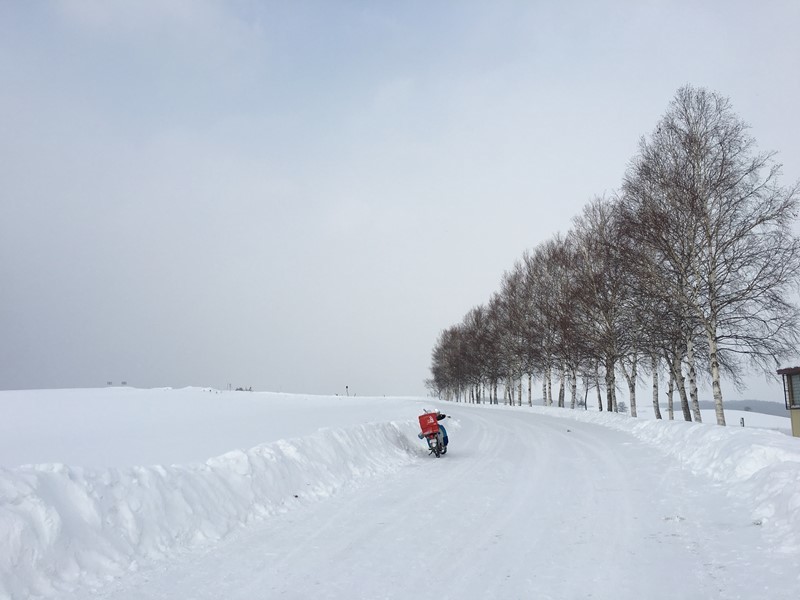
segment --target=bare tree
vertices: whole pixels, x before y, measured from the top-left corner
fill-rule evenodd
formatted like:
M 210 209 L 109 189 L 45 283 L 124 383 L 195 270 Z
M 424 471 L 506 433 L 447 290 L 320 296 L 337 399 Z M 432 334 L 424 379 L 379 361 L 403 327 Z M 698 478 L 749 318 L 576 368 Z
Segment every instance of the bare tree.
M 648 241 L 681 277 L 680 301 L 688 312 L 686 323 L 696 322 L 705 336 L 710 374 L 718 424 L 725 425 L 720 376 L 721 354 L 744 356 L 764 370 L 773 368 L 777 358 L 789 353 L 798 336 L 798 308 L 788 300 L 790 287 L 796 283 L 800 269 L 800 243 L 788 227 L 798 214 L 798 185 L 786 189 L 778 184 L 781 166 L 774 164 L 774 153 L 756 153 L 754 139 L 747 134 L 748 126 L 735 115 L 728 99 L 707 90 L 687 86 L 679 90 L 651 138 L 641 140 L 639 152 L 625 178 L 626 198 L 635 200 L 646 220 L 660 219 L 663 227 Z M 687 337 L 690 371 L 694 363 L 691 331 Z
M 518 377 L 521 385 L 523 376 L 527 374 L 528 384 L 528 404 L 532 406 L 532 375 L 539 360 L 540 352 L 537 340 L 535 316 L 531 313 L 536 310 L 531 295 L 533 287 L 526 279 L 524 262 L 517 262 L 512 271 L 505 273 L 502 279 L 500 298 L 506 330 L 504 348 L 510 356 L 511 366 L 510 371 Z
M 590 357 L 603 365 L 605 372 L 605 384 L 608 412 L 616 412 L 616 385 L 615 372 L 620 358 L 628 353 L 630 337 L 625 325 L 626 321 L 624 310 L 627 301 L 626 294 L 630 287 L 627 282 L 629 274 L 623 253 L 624 247 L 617 243 L 620 233 L 613 203 L 605 199 L 596 199 L 585 207 L 583 213 L 574 220 L 574 227 L 571 233 L 576 249 L 577 287 L 581 291 L 574 298 L 579 309 L 574 313 L 580 321 L 580 334 L 585 339 Z
M 458 401 L 466 388 L 468 368 L 463 350 L 465 335 L 463 326 L 457 325 L 441 332 L 432 353 L 431 374 L 432 372 L 431 384 L 439 396 Z
M 530 252 L 526 252 L 523 258 L 526 303 L 526 329 L 535 336 L 528 340 L 532 353 L 532 368 L 539 371 L 542 379 L 543 397 L 543 405 L 552 405 L 552 370 L 554 365 L 557 342 L 557 334 L 552 319 L 550 320 L 552 300 L 550 285 L 550 265 L 547 258 L 546 244 L 541 244 Z

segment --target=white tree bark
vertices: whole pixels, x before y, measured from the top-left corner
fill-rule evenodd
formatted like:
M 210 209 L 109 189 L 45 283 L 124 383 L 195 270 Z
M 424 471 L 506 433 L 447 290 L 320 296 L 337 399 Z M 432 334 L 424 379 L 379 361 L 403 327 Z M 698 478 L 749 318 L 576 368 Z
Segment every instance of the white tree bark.
M 571 409 L 575 410 L 577 402 L 577 374 L 575 369 L 570 369 L 571 394 Z
M 595 367 L 595 385 L 597 393 L 598 407 L 600 412 L 604 411 L 603 410 L 603 403 L 602 398 L 600 381 L 599 374 L 599 368 L 596 362 Z
M 632 417 L 637 417 L 636 392 L 636 384 L 638 377 L 637 370 L 638 356 L 635 352 L 629 360 L 630 370 L 626 366 L 626 360 L 621 360 L 620 363 L 622 371 L 627 383 L 629 391 L 629 398 L 631 414 Z
M 533 406 L 532 401 L 532 374 L 528 372 L 528 404 L 531 408 Z
M 673 421 L 674 419 L 674 404 L 673 400 L 674 394 L 674 376 L 671 370 L 670 371 L 668 387 L 667 395 L 668 399 L 668 420 Z
M 710 354 L 710 372 L 712 380 L 712 393 L 714 401 L 717 424 L 725 427 L 726 423 L 723 407 L 723 400 L 720 382 L 720 370 L 718 360 L 718 348 L 716 340 L 716 332 L 713 331 L 708 334 L 708 338 Z
M 699 423 L 702 422 L 702 417 L 700 411 L 698 395 L 697 378 L 695 365 L 694 346 L 690 334 L 687 338 L 687 354 L 689 389 L 691 401 L 691 405 L 694 421 Z
M 607 403 L 607 412 L 617 412 L 616 383 L 615 373 L 616 367 L 614 356 L 607 355 L 605 363 L 605 379 Z
M 653 383 L 652 386 L 652 395 L 654 412 L 656 419 L 661 420 L 662 418 L 660 408 L 658 395 L 659 393 L 658 368 L 658 360 L 655 354 L 651 354 L 651 366 Z
M 685 388 L 685 378 L 682 372 L 682 366 L 680 356 L 676 353 L 674 356 L 672 364 L 672 372 L 674 380 L 681 402 L 681 407 L 685 422 L 686 421 L 691 422 L 692 420 L 688 399 Z

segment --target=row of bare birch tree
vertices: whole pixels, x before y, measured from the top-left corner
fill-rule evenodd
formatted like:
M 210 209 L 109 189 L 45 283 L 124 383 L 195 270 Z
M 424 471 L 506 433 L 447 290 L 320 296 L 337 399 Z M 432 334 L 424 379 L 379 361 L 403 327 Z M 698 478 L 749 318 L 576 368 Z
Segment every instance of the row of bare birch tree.
M 566 235 L 559 234 L 530 250 L 502 278 L 501 287 L 486 304 L 471 309 L 458 324 L 442 331 L 432 354 L 430 388 L 443 398 L 498 403 L 500 388 L 505 402 L 522 404 L 526 382 L 528 404 L 532 404 L 533 380 L 541 381 L 544 403 L 563 406 L 587 405 L 590 389 L 596 392 L 598 408 L 611 411 L 617 411 L 618 374 L 628 387 L 631 416 L 637 415 L 636 383 L 643 374 L 652 378 L 652 405 L 659 419 L 659 375 L 666 379 L 669 417 L 673 417 L 673 395 L 677 393 L 684 419 L 701 421 L 697 382 L 710 381 L 718 424 L 725 425 L 721 377 L 738 386 L 746 366 L 773 372 L 779 360 L 792 352 L 798 340 L 799 311 L 794 301 L 800 272 L 800 241 L 792 230 L 800 199 L 800 184 L 781 186 L 774 152 L 759 152 L 746 124 L 733 112 L 729 99 L 705 89 L 686 86 L 678 91 L 652 134 L 642 138 L 619 191 L 610 198 L 596 198 L 587 204 Z M 582 398 L 578 398 L 578 380 L 582 382 Z

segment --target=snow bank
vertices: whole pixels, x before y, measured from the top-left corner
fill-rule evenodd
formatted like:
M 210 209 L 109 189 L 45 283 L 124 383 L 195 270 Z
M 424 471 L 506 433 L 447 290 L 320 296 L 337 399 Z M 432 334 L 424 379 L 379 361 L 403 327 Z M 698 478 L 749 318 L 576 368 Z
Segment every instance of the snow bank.
M 229 452 L 201 464 L 89 470 L 57 464 L 25 466 L 0 471 L 0 598 L 49 597 L 78 583 L 94 586 L 139 566 L 137 561 L 157 559 L 181 547 L 190 547 L 221 538 L 245 523 L 290 509 L 298 503 L 320 499 L 357 480 L 401 467 L 421 455 L 414 423 L 391 422 L 321 430 L 309 436 L 270 443 L 247 450 Z
M 638 419 L 616 414 L 553 408 L 532 407 L 535 412 L 598 424 L 631 433 L 636 438 L 674 457 L 696 474 L 717 482 L 725 488 L 729 496 L 741 498 L 751 507 L 753 521 L 763 526 L 774 548 L 779 552 L 800 553 L 800 440 L 772 430 L 732 427 L 720 427 L 714 424 Z
M 97 469 L 196 463 L 236 448 L 247 448 L 284 439 L 304 437 L 324 428 L 342 428 L 374 422 L 390 422 L 413 418 L 416 407 L 392 398 L 316 396 L 253 392 L 220 391 L 207 388 L 161 389 L 125 388 L 0 391 L 0 467 L 13 468 L 27 464 L 59 463 Z

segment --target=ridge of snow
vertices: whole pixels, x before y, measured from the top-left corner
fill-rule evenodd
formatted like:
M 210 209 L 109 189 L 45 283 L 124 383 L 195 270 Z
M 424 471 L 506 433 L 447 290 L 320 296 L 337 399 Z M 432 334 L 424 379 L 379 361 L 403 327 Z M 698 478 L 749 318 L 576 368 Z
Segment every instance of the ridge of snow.
M 0 573 L 0 599 L 51 596 L 80 583 L 95 586 L 138 567 L 139 561 L 161 558 L 181 547 L 190 547 L 221 538 L 253 520 L 291 510 L 296 503 L 319 500 L 358 480 L 397 469 L 419 457 L 422 450 L 416 442 L 416 423 L 390 422 L 365 424 L 339 429 L 322 429 L 312 435 L 273 442 L 245 450 L 234 450 L 199 464 L 97 469 L 87 469 L 59 464 L 28 465 L 12 469 L 0 469 Z

